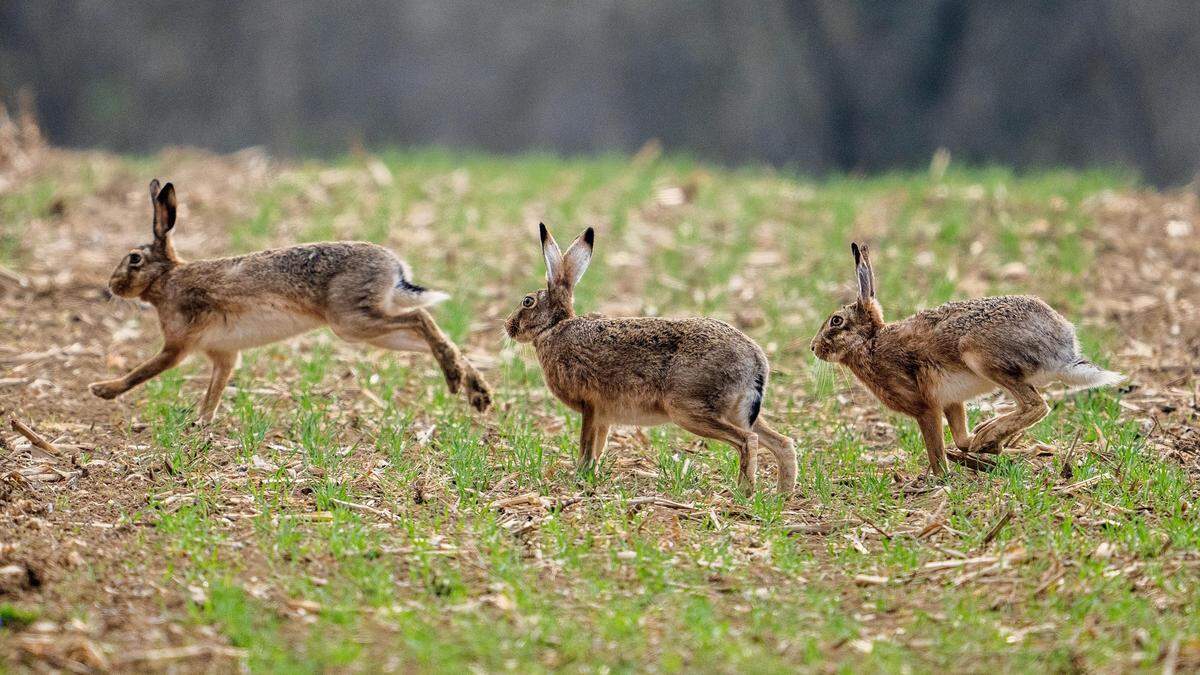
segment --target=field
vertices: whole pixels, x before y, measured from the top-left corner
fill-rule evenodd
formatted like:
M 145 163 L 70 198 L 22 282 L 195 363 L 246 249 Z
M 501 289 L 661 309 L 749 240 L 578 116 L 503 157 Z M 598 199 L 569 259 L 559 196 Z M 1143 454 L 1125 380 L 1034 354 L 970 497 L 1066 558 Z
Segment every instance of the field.
M 970 169 L 938 157 L 928 171 L 815 180 L 761 168 L 726 169 L 646 149 L 631 158 L 498 157 L 430 150 L 349 156 L 328 163 L 280 161 L 249 151 L 223 157 L 184 148 L 136 158 L 51 148 L 11 127 L 0 139 L 0 502 L 0 670 L 484 671 L 1181 671 L 1200 668 L 1200 206 L 1193 191 L 1157 192 L 1122 174 Z M 182 203 L 175 244 L 184 258 L 218 256 L 304 241 L 354 237 L 384 243 L 412 263 L 418 282 L 453 294 L 433 314 L 496 388 L 496 408 L 482 416 L 447 392 L 432 357 L 349 346 L 325 331 L 247 353 L 211 429 L 190 424 L 208 374 L 199 358 L 111 403 L 90 396 L 86 383 L 111 377 L 153 353 L 160 339 L 153 311 L 134 302 L 104 299 L 101 289 L 121 255 L 149 238 L 148 180 L 173 180 Z M 797 441 L 801 473 L 795 495 L 775 494 L 773 461 L 764 453 L 754 498 L 735 495 L 736 453 L 669 427 L 618 430 L 595 477 L 573 470 L 579 420 L 546 391 L 533 350 L 504 339 L 502 319 L 544 281 L 536 227 L 543 219 L 564 244 L 589 224 L 597 229 L 595 260 L 578 288 L 577 311 L 619 315 L 711 315 L 739 326 L 765 347 L 774 367 L 764 408 L 768 421 Z M 1078 325 L 1086 354 L 1131 378 L 1123 387 L 1076 394 L 1050 389 L 1051 413 L 987 475 L 953 467 L 949 478 L 914 489 L 926 461 L 915 423 L 887 412 L 845 372 L 813 359 L 808 343 L 827 313 L 852 297 L 851 237 L 872 242 L 884 311 L 890 319 L 955 298 L 1010 292 L 1038 293 Z M 15 417 L 59 448 L 57 457 L 38 451 L 7 425 Z M 1007 404 L 995 395 L 970 407 L 972 425 Z

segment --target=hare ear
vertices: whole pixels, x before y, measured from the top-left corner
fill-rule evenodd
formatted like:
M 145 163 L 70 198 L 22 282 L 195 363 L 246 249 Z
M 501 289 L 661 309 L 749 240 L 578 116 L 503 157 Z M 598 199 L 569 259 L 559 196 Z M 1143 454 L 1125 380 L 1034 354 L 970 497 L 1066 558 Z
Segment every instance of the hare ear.
M 875 287 L 873 271 L 870 263 L 868 246 L 864 244 L 860 247 L 856 242 L 852 242 L 851 249 L 854 256 L 859 289 L 859 301 L 864 304 L 871 300 L 875 299 Z
M 549 232 L 544 223 L 539 223 L 541 244 L 547 269 L 547 282 L 548 286 L 552 286 L 560 279 L 564 266 L 563 254 L 553 237 Z
M 571 287 L 575 286 L 581 278 L 588 267 L 592 256 L 594 245 L 594 231 L 593 227 L 588 227 L 569 247 L 563 257 L 564 261 L 563 273 L 564 277 Z
M 156 179 L 152 179 L 149 185 L 150 198 L 153 205 L 158 194 L 160 190 L 160 182 Z
M 168 233 L 173 229 L 176 220 L 177 204 L 176 194 L 172 184 L 168 183 L 159 190 L 154 189 L 157 185 L 157 180 L 151 183 L 151 191 L 155 193 L 153 200 L 154 212 L 153 230 L 156 241 L 165 242 Z

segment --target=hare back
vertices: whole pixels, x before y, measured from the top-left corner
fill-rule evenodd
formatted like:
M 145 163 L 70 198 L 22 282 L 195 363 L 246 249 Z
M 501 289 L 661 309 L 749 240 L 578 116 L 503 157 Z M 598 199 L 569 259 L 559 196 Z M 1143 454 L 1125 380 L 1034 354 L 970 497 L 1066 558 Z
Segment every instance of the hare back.
M 343 279 L 361 286 L 372 287 L 404 277 L 407 267 L 388 249 L 366 242 L 322 242 L 268 250 L 235 257 L 195 261 L 185 264 L 174 275 L 182 285 L 204 288 L 218 300 L 254 299 L 265 294 L 275 294 L 293 301 L 322 307 L 330 301 L 329 292 L 334 279 Z
M 999 338 L 1009 335 L 1017 339 L 1031 334 L 1042 335 L 1051 340 L 1066 339 L 1068 343 L 1073 341 L 1074 327 L 1056 311 L 1039 298 L 1031 296 L 995 296 L 946 303 L 937 307 L 919 312 L 895 325 L 929 332 L 942 339 L 984 334 Z
M 988 355 L 989 359 L 1004 363 L 1014 377 L 1026 377 L 1040 370 L 1051 370 L 1077 359 L 1078 346 L 1073 325 L 1041 300 L 1030 296 L 999 296 L 951 303 L 920 312 L 907 319 L 888 325 L 880 336 L 881 341 L 905 344 L 923 355 L 919 360 L 931 362 L 949 371 L 965 370 L 961 355 L 966 352 L 976 352 Z
M 322 325 L 332 317 L 353 314 L 390 315 L 402 309 L 396 297 L 411 290 L 426 292 L 408 281 L 408 267 L 389 250 L 373 244 L 361 242 L 327 242 L 263 251 L 243 256 L 187 262 L 172 272 L 148 299 L 157 307 L 164 331 L 167 335 L 184 336 L 211 349 L 252 347 L 277 341 Z
M 748 337 L 728 324 L 713 319 L 611 318 L 576 317 L 561 322 L 534 341 L 549 389 L 560 399 L 578 409 L 584 404 L 607 411 L 604 415 L 615 423 L 654 424 L 665 421 L 668 409 L 684 406 L 714 414 L 725 414 L 740 405 L 743 411 L 734 417 L 755 417 L 768 372 L 767 360 L 761 349 Z

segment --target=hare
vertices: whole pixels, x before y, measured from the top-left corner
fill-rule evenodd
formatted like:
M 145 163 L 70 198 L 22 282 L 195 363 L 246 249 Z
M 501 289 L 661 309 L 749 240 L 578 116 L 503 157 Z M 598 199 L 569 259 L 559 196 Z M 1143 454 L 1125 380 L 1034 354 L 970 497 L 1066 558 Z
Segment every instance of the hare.
M 1037 389 L 1057 380 L 1080 389 L 1115 384 L 1124 376 L 1100 368 L 1081 356 L 1073 325 L 1040 299 L 1029 296 L 1002 296 L 947 303 L 896 322 L 886 323 L 876 297 L 874 277 L 866 245 L 851 244 L 859 288 L 857 300 L 831 314 L 810 345 L 817 358 L 846 366 L 888 407 L 918 420 L 932 471 L 939 476 L 946 471 L 942 416 L 947 419 L 956 448 L 974 453 L 996 453 L 1045 416 L 1050 410 Z M 1017 404 L 1016 410 L 981 423 L 973 435 L 968 432 L 964 402 L 999 388 L 1004 390 Z
M 129 251 L 114 270 L 107 287 L 116 296 L 142 299 L 155 307 L 165 341 L 160 353 L 120 378 L 90 384 L 91 393 L 108 400 L 113 398 L 177 365 L 189 353 L 201 351 L 212 361 L 211 378 L 197 417 L 200 424 L 211 422 L 241 350 L 282 340 L 327 324 L 339 337 L 393 350 L 433 352 L 453 393 L 464 386 L 471 405 L 482 413 L 492 404 L 489 385 L 445 336 L 424 308 L 449 296 L 413 284 L 410 267 L 385 248 L 366 242 L 315 243 L 263 251 L 236 257 L 187 262 L 176 256 L 171 235 L 176 219 L 177 198 L 172 185 L 149 184 L 153 213 L 153 241 Z
M 748 495 L 754 491 L 759 440 L 772 452 L 779 466 L 778 483 L 780 491 L 790 493 L 795 486 L 797 467 L 793 441 L 771 429 L 759 415 L 770 369 L 765 354 L 751 339 L 726 323 L 706 318 L 612 318 L 596 315 L 576 316 L 573 307 L 573 290 L 589 265 L 593 253 L 594 229 L 588 228 L 563 254 L 544 224 L 540 225 L 541 245 L 547 269 L 547 288 L 525 295 L 519 308 L 506 319 L 506 333 L 516 341 L 533 344 L 550 392 L 582 416 L 579 465 L 581 471 L 591 470 L 603 452 L 611 425 L 656 425 L 670 421 L 699 436 L 727 442 L 739 451 L 739 488 Z

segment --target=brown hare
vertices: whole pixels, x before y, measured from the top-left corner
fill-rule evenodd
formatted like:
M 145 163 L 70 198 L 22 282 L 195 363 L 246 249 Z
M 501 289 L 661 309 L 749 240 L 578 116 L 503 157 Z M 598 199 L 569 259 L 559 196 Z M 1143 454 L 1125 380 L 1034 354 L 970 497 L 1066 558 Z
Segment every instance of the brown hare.
M 170 236 L 176 220 L 176 192 L 169 182 L 160 189 L 157 179 L 149 184 L 153 213 L 153 241 L 129 251 L 114 270 L 108 288 L 117 296 L 142 299 L 155 307 L 165 341 L 159 354 L 118 379 L 90 384 L 91 392 L 109 400 L 177 365 L 188 353 L 203 352 L 212 362 L 211 379 L 199 411 L 198 423 L 210 423 L 242 349 L 270 344 L 327 324 L 341 338 L 393 350 L 432 351 L 452 392 L 464 387 L 471 405 L 482 413 L 491 405 L 491 393 L 488 384 L 441 331 L 423 308 L 448 296 L 413 284 L 410 268 L 387 249 L 364 241 L 315 243 L 258 252 L 243 256 L 187 262 L 177 257 Z
M 1057 380 L 1080 389 L 1113 384 L 1124 379 L 1120 374 L 1101 369 L 1081 356 L 1073 325 L 1041 300 L 1030 296 L 1003 296 L 948 303 L 887 324 L 875 294 L 874 276 L 866 245 L 852 245 L 859 290 L 857 300 L 830 315 L 810 345 L 818 358 L 846 366 L 888 407 L 917 419 L 934 473 L 940 475 L 946 470 L 942 420 L 944 414 L 958 449 L 971 452 L 998 452 L 1016 437 L 1044 417 L 1050 410 L 1037 389 Z M 968 432 L 964 402 L 999 388 L 1005 390 L 1017 404 L 1017 409 L 979 424 L 973 435 Z
M 533 344 L 550 390 L 568 406 L 582 414 L 579 468 L 585 471 L 592 469 L 603 452 L 611 425 L 656 425 L 670 421 L 699 436 L 724 441 L 739 451 L 739 488 L 749 495 L 754 489 L 759 440 L 772 452 L 779 466 L 778 485 L 782 493 L 792 492 L 796 479 L 796 455 L 792 441 L 768 427 L 759 414 L 770 370 L 764 352 L 750 338 L 727 324 L 713 319 L 610 318 L 593 315 L 575 316 L 572 291 L 587 268 L 593 252 L 594 230 L 589 227 L 563 254 L 544 224 L 539 226 L 547 274 L 547 288 L 525 295 L 519 308 L 506 319 L 506 333 L 515 340 Z

